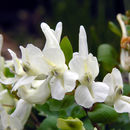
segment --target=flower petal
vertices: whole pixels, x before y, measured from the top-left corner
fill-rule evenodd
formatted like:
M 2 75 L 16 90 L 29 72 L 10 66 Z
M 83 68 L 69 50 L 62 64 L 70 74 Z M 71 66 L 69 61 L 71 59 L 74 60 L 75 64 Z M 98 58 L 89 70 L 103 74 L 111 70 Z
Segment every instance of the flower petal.
M 20 87 L 24 85 L 28 85 L 28 84 L 32 83 L 32 81 L 37 77 L 35 76 L 28 76 L 30 77 L 26 76 L 24 76 L 18 80 L 14 86 L 12 90 L 13 91 L 15 91 Z
M 23 125 L 25 124 L 28 119 L 29 116 L 31 111 L 32 105 L 33 104 L 30 104 L 22 99 L 20 99 L 17 104 L 16 107 L 15 111 L 11 114 L 11 117 L 15 118 L 16 117 L 20 120 Z
M 16 55 L 12 50 L 8 49 L 8 50 L 12 57 L 12 59 L 14 63 L 15 68 L 15 72 L 19 75 L 22 75 L 26 73 L 23 71 L 23 69 L 22 64 L 21 64 L 19 59 L 18 59 Z
M 59 44 L 60 42 L 62 31 L 62 22 L 58 22 L 55 29 L 55 34 L 58 41 Z
M 120 71 L 116 68 L 113 68 L 112 73 L 112 74 L 114 78 L 115 86 L 118 86 L 123 87 L 123 83 L 122 78 Z
M 103 82 L 106 83 L 109 87 L 109 95 L 113 95 L 114 93 L 115 88 L 116 86 L 114 84 L 112 75 L 109 73 L 104 77 Z
M 7 114 L 5 110 L 0 106 L 0 126 L 1 130 L 11 129 L 12 130 L 22 130 L 23 128 L 23 126 L 20 121 L 17 117 L 14 118 Z
M 126 112 L 130 113 L 130 97 L 125 96 L 121 96 L 120 98 L 115 101 L 114 108 L 118 113 L 122 113 Z
M 49 65 L 53 67 L 57 67 L 58 66 L 64 68 L 65 64 L 65 58 L 63 53 L 61 49 L 55 48 L 50 48 L 48 49 L 47 49 L 43 51 L 44 59 L 48 64 Z
M 65 94 L 65 90 L 62 83 L 61 84 L 61 80 L 55 77 L 53 77 L 50 81 L 51 92 L 52 98 L 59 100 L 62 100 L 64 98 Z
M 105 83 L 99 82 L 94 82 L 92 85 L 93 95 L 94 93 L 95 102 L 104 102 L 106 98 L 107 97 L 109 92 L 109 88 Z
M 75 91 L 75 99 L 77 103 L 78 104 L 86 108 L 90 108 L 93 104 L 94 103 L 94 99 L 91 94 L 87 86 L 80 85 L 80 87 L 79 85 Z
M 32 104 L 44 104 L 50 96 L 50 89 L 48 85 L 48 80 L 44 80 L 42 81 L 33 81 L 32 86 L 32 88 L 31 88 L 26 85 L 18 89 L 18 96 L 25 100 L 26 101 L 27 101 Z M 34 84 L 36 86 L 33 86 L 33 82 Z M 36 82 L 38 83 L 35 83 Z
M 46 43 L 43 50 L 50 48 L 60 48 L 58 41 L 53 32 L 50 28 L 46 23 L 42 22 L 41 24 L 41 28 L 46 38 Z
M 15 78 L 9 78 L 1 77 L 0 82 L 1 83 L 7 85 L 15 83 L 18 79 L 18 78 L 13 77 Z
M 79 39 L 79 52 L 80 56 L 82 56 L 86 58 L 88 54 L 88 49 L 87 38 L 85 30 L 83 26 L 80 26 Z
M 77 73 L 72 72 L 68 70 L 64 72 L 64 79 L 63 77 L 64 81 L 64 87 L 66 91 L 67 92 L 71 92 L 76 86 L 76 81 L 78 78 L 78 77 Z
M 99 72 L 99 67 L 98 62 L 96 57 L 95 57 L 90 53 L 87 57 L 87 63 L 86 68 L 87 66 L 87 72 L 89 72 L 92 76 L 94 80 L 97 76 Z
M 29 70 L 33 71 L 34 74 L 48 74 L 49 70 L 48 66 L 44 60 L 43 57 L 42 51 L 38 48 L 31 44 L 28 44 L 26 48 L 25 48 L 21 46 L 20 47 L 22 54 L 22 60 L 25 65 L 29 68 Z
M 79 74 L 79 76 L 80 78 L 83 74 L 84 76 L 85 70 L 85 60 L 81 57 L 77 55 L 75 55 L 69 63 L 69 67 L 72 72 L 75 72 Z

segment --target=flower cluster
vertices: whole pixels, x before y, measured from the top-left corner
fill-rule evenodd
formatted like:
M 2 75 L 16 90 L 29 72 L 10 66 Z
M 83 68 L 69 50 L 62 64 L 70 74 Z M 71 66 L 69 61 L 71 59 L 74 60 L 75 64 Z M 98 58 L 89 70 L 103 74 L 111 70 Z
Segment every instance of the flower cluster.
M 28 44 L 26 47 L 20 46 L 22 57 L 18 58 L 16 54 L 12 50 L 8 49 L 9 52 L 13 59 L 6 62 L 2 56 L 0 58 L 0 80 L 1 84 L 0 89 L 0 127 L 4 129 L 18 130 L 22 130 L 29 116 L 33 104 L 43 104 L 50 98 L 58 100 L 62 100 L 67 93 L 73 92 L 76 103 L 81 106 L 87 108 L 91 108 L 94 103 L 100 102 L 104 102 L 109 105 L 113 106 L 116 111 L 120 113 L 126 112 L 130 113 L 130 97 L 124 96 L 122 95 L 123 89 L 123 83 L 121 75 L 119 70 L 115 68 L 112 71 L 112 73 L 107 74 L 103 80 L 103 82 L 96 82 L 95 79 L 99 73 L 99 65 L 96 57 L 92 54 L 88 52 L 87 38 L 85 30 L 83 26 L 80 26 L 79 37 L 79 52 L 74 53 L 72 58 L 67 67 L 65 56 L 60 46 L 60 42 L 62 31 L 62 24 L 60 21 L 56 26 L 55 30 L 53 30 L 45 23 L 41 23 L 41 28 L 46 38 L 46 42 L 43 50 L 41 50 L 32 44 Z M 13 102 L 11 103 L 17 104 L 14 112 L 10 116 L 6 111 L 3 106 L 4 100 L 10 99 L 9 103 Z M 11 92 L 16 94 L 20 98 L 15 101 L 8 96 L 10 96 L 7 90 L 7 88 L 3 88 L 2 85 L 10 86 L 11 86 Z M 11 77 L 7 77 L 4 73 L 5 68 L 9 68 L 9 70 L 15 75 Z M 0 48 L 1 50 L 3 40 L 2 36 L 0 36 Z M 5 100 L 5 105 L 8 104 Z M 4 98 L 8 95 L 7 99 Z

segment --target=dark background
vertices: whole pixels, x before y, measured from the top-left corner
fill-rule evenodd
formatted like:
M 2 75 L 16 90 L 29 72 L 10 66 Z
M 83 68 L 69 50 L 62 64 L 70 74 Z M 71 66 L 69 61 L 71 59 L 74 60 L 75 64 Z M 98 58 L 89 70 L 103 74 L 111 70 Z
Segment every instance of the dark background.
M 129 7 L 129 0 L 73 0 L 2 0 L 0 4 L 0 31 L 4 36 L 4 44 L 3 55 L 8 58 L 8 54 L 6 54 L 6 48 L 14 49 L 14 51 L 18 53 L 18 45 L 24 45 L 28 43 L 34 44 L 41 48 L 43 47 L 45 42 L 45 38 L 40 28 L 40 23 L 44 21 L 44 22 L 48 23 L 50 27 L 54 29 L 57 22 L 62 21 L 63 23 L 63 32 L 62 37 L 66 35 L 68 36 L 72 44 L 75 52 L 77 51 L 78 45 L 78 40 L 79 26 L 84 24 L 88 37 L 88 42 L 89 50 L 96 55 L 98 45 L 104 43 L 109 43 L 114 45 L 117 49 L 120 47 L 119 44 L 120 39 L 115 37 L 115 35 L 109 30 L 108 25 L 108 21 L 113 21 L 119 26 L 117 22 L 116 17 L 117 13 L 124 13 Z

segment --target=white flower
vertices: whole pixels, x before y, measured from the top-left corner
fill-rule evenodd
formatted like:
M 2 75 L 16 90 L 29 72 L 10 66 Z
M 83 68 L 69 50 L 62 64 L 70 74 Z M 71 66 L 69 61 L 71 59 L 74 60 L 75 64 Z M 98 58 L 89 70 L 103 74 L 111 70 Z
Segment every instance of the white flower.
M 115 68 L 111 71 L 113 72 L 108 74 L 104 77 L 103 82 L 106 83 L 109 87 L 110 88 L 109 91 L 108 97 L 107 97 L 105 102 L 107 103 L 105 104 L 114 105 L 114 109 L 119 113 L 127 112 L 130 113 L 130 97 L 124 96 L 122 95 L 123 91 L 123 83 L 120 71 L 117 69 Z
M 0 106 L 0 129 L 3 130 L 9 129 L 12 130 L 23 130 L 24 125 L 26 122 L 29 116 L 31 111 L 32 105 L 28 103 L 21 99 L 18 101 L 18 103 L 14 112 L 10 115 L 7 114 L 5 110 L 4 110 L 2 106 Z
M 75 87 L 77 78 L 77 74 L 70 71 L 68 69 L 67 65 L 65 63 L 65 57 L 61 49 L 59 44 L 62 30 L 62 24 L 63 23 L 59 22 L 56 27 L 55 31 L 51 29 L 50 28 L 46 23 L 42 23 L 41 26 L 42 30 L 44 33 L 46 37 L 46 43 L 44 48 L 43 51 L 44 58 L 49 67 L 50 73 L 49 71 L 49 76 L 51 76 L 51 78 L 49 82 L 49 85 L 51 89 L 51 94 L 52 98 L 54 98 L 58 100 L 62 100 L 63 99 L 66 92 L 71 92 Z
M 88 54 L 87 39 L 85 30 L 83 26 L 80 27 L 79 38 L 79 53 L 74 53 L 74 55 L 72 59 L 69 64 L 70 70 L 77 73 L 79 77 L 78 79 L 80 83 L 76 89 L 75 92 L 75 99 L 77 103 L 78 104 L 86 108 L 90 108 L 95 102 L 104 102 L 108 94 L 108 86 L 105 84 L 101 82 L 96 82 L 94 81 L 99 72 L 99 68 L 97 60 L 98 59 L 91 54 Z

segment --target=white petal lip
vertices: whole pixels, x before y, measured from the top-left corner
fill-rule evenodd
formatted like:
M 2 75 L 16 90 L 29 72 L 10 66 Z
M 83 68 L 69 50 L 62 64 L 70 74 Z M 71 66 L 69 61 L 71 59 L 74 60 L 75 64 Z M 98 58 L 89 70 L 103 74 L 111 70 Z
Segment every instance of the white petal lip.
M 76 85 L 76 81 L 78 78 L 78 77 L 77 73 L 71 72 L 70 70 L 66 70 L 68 71 L 65 71 L 63 76 L 64 78 L 63 77 L 64 81 L 64 87 L 66 91 L 66 92 L 70 92 L 74 89 Z
M 115 86 L 118 86 L 123 87 L 123 83 L 122 78 L 120 71 L 116 68 L 113 68 L 112 73 L 112 74 L 114 78 Z
M 50 88 L 48 86 L 48 82 L 47 80 L 43 80 L 45 81 L 41 82 L 41 84 L 38 84 L 39 86 L 34 87 L 33 82 L 32 84 L 35 89 L 32 88 L 28 88 L 28 86 L 24 86 L 18 89 L 18 96 L 25 100 L 26 101 L 32 104 L 44 104 L 50 96 Z
M 31 82 L 37 77 L 35 76 L 31 76 L 29 77 L 25 75 L 26 76 L 24 76 L 17 81 L 12 90 L 12 91 L 16 91 L 19 87 L 26 85 L 33 83 Z
M 86 86 L 81 85 L 77 87 L 75 91 L 75 97 L 76 103 L 86 108 L 88 108 L 92 107 L 93 103 L 95 102 L 94 99 L 91 94 L 87 86 Z
M 104 84 L 106 83 L 98 82 L 93 82 L 92 87 L 94 98 L 96 103 L 97 102 L 104 102 L 106 98 L 107 97 L 109 92 L 109 88 L 108 85 Z
M 88 49 L 87 38 L 85 30 L 83 26 L 80 26 L 79 39 L 79 52 L 80 56 L 82 56 L 86 58 L 88 54 Z
M 114 104 L 114 108 L 118 113 L 122 113 L 126 112 L 130 113 L 130 97 L 124 96 L 122 96 L 122 97 L 116 100 Z
M 50 28 L 46 23 L 42 22 L 41 24 L 41 28 L 46 38 L 46 42 L 45 46 L 43 50 L 45 50 L 47 48 L 52 48 L 52 47 L 56 48 L 60 48 L 58 41 L 54 34 Z
M 62 100 L 64 98 L 65 94 L 65 90 L 61 81 L 61 80 L 55 77 L 54 77 L 50 80 L 51 94 L 52 98 L 59 100 Z

